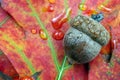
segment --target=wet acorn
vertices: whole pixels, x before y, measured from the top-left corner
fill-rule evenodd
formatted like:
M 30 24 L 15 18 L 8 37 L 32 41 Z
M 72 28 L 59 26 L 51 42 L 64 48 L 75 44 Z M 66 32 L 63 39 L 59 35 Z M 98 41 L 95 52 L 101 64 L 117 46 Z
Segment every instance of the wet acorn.
M 65 52 L 69 59 L 71 64 L 76 63 L 81 64 L 90 62 L 92 60 L 98 55 L 100 51 L 102 46 L 106 45 L 108 43 L 110 39 L 110 35 L 108 31 L 98 22 L 94 20 L 93 19 L 86 16 L 80 15 L 77 16 L 73 19 L 71 20 L 70 25 L 71 26 L 66 33 L 64 37 L 64 46 Z

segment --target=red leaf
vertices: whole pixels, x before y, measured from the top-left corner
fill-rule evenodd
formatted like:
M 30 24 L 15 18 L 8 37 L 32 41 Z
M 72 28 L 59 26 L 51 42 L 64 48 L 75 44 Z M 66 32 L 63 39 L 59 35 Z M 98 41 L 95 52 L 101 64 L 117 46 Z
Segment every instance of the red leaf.
M 106 77 L 109 75 L 102 75 L 102 72 L 105 72 L 106 70 L 113 70 L 113 73 L 115 74 L 114 71 L 119 71 L 119 66 L 116 60 L 117 59 L 119 59 L 117 54 L 117 58 L 112 61 L 116 64 L 115 65 L 112 69 L 108 69 L 108 65 L 100 55 L 92 62 L 90 64 L 90 69 L 89 76 L 84 67 L 84 65 L 75 65 L 71 66 L 67 64 L 67 58 L 64 53 L 63 42 L 62 40 L 56 40 L 52 38 L 52 34 L 53 34 L 55 30 L 52 25 L 51 20 L 64 11 L 62 10 L 66 10 L 70 7 L 72 11 L 71 16 L 65 16 L 59 21 L 63 20 L 62 24 L 57 24 L 57 26 L 60 27 L 56 29 L 58 29 L 65 33 L 68 29 L 70 27 L 68 21 L 67 23 L 68 18 L 69 20 L 71 19 L 66 17 L 70 17 L 72 18 L 79 14 L 81 14 L 82 11 L 79 10 L 78 7 L 80 3 L 85 4 L 88 8 L 86 9 L 92 9 L 96 10 L 97 6 L 102 4 L 106 5 L 111 4 L 113 0 L 109 3 L 105 2 L 103 2 L 104 0 L 98 1 L 100 0 L 90 0 L 85 2 L 84 0 L 81 1 L 77 0 L 71 1 L 73 0 L 48 0 L 50 1 L 44 0 L 1 0 L 2 8 L 11 15 L 10 19 L 4 21 L 7 23 L 2 24 L 1 28 L 0 29 L 0 47 L 5 53 L 21 77 L 25 76 L 25 75 L 29 76 L 38 71 L 44 70 L 43 71 L 39 78 L 42 80 L 70 80 L 74 77 L 75 80 L 89 80 L 87 79 L 95 80 L 100 79 L 99 76 L 101 76 L 107 78 L 108 80 L 113 78 Z M 43 8 L 51 4 L 53 5 L 54 11 L 43 11 Z M 1 22 L 4 18 L 3 19 L 4 13 L 8 16 L 3 10 L 2 14 L 3 16 L 0 16 L 0 20 Z M 42 39 L 41 36 L 41 32 L 38 31 L 42 30 L 45 34 L 42 34 L 45 38 L 46 39 Z M 105 20 L 101 23 L 107 27 L 105 21 L 106 20 L 107 22 L 107 19 L 103 19 Z M 115 75 L 115 79 L 120 79 Z M 109 71 L 108 74 L 112 74 Z M 116 33 L 117 37 L 118 36 L 117 34 L 119 33 Z M 118 53 L 119 49 L 118 50 L 116 53 Z M 112 5 L 117 5 L 115 4 L 114 4 Z M 64 3 L 65 5 L 62 4 Z M 118 24 L 117 22 L 116 25 Z

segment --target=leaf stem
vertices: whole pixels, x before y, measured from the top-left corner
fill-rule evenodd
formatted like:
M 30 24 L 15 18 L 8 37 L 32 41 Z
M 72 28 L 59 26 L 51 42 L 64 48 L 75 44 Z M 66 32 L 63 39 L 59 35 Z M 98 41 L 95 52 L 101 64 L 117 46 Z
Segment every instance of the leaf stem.
M 109 2 L 110 1 L 112 0 L 105 0 L 103 3 L 104 6 L 106 6 Z
M 65 67 L 64 66 L 64 70 L 68 69 L 73 65 L 69 65 Z
M 56 78 L 56 80 L 61 80 L 62 76 L 63 73 L 65 69 L 65 67 L 64 69 L 66 63 L 67 57 L 68 56 L 65 56 L 62 63 L 61 68 Z M 64 0 L 64 5 L 67 12 L 66 15 L 68 14 L 69 5 L 68 4 L 68 0 Z M 70 22 L 70 15 L 68 19 L 69 19 Z M 68 69 L 68 67 L 66 68 L 67 69 Z
M 10 17 L 11 16 L 7 16 L 1 23 L 0 21 L 0 28 L 4 23 L 8 22 L 7 21 Z
M 48 44 L 51 50 L 53 59 L 55 63 L 57 69 L 59 72 L 60 68 L 59 70 L 60 66 L 59 68 L 59 63 L 57 59 L 57 55 L 55 54 L 57 54 L 53 45 L 53 41 L 52 43 L 51 38 L 49 34 L 44 25 L 40 19 L 38 14 L 33 6 L 30 1 L 31 0 L 27 0 L 27 4 L 28 3 L 31 10 L 32 10 L 33 14 L 35 17 L 37 21 L 40 26 L 38 27 L 42 28 L 43 32 L 44 31 L 48 38 L 48 40 L 47 38 Z
M 66 9 L 66 12 L 69 7 L 68 2 L 68 0 L 64 0 L 65 11 Z
M 57 78 L 55 79 L 57 80 L 61 80 L 62 74 L 64 70 L 64 67 L 66 62 L 67 56 L 65 56 L 63 62 L 59 73 Z
M 11 46 L 15 47 L 15 52 L 16 50 L 17 54 L 18 52 L 21 57 L 25 62 L 28 66 L 28 67 L 32 73 L 35 73 L 36 71 L 31 62 L 27 57 L 23 51 L 23 48 L 19 47 L 19 45 L 15 43 L 13 39 L 6 34 L 6 36 L 3 32 L 3 39 L 7 41 L 8 41 Z M 13 50 L 11 48 L 8 49 Z
M 81 3 L 78 3 L 84 5 L 86 0 L 81 0 Z M 79 10 L 78 13 L 78 15 L 82 14 L 82 10 Z

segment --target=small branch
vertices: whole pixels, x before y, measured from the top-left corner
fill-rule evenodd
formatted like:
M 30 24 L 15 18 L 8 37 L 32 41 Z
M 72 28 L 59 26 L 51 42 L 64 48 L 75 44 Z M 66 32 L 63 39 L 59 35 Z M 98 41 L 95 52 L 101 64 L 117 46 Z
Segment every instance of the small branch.
M 65 63 L 67 59 L 67 56 L 65 56 L 60 70 L 56 79 L 57 80 L 61 80 L 62 74 L 64 70 Z
M 64 66 L 64 70 L 68 69 L 73 65 L 69 65 L 65 67 Z
M 30 1 L 31 0 L 26 0 L 29 5 L 29 6 L 32 11 L 32 12 L 38 23 L 40 28 L 43 29 L 43 30 L 47 36 L 48 37 L 47 41 L 49 46 L 51 50 L 52 56 L 55 63 L 56 67 L 58 71 L 60 70 L 59 67 L 60 69 L 58 59 L 57 60 L 57 55 L 55 54 L 57 54 L 54 47 L 53 43 L 49 34 L 47 30 L 39 17 L 39 16 L 37 12 Z

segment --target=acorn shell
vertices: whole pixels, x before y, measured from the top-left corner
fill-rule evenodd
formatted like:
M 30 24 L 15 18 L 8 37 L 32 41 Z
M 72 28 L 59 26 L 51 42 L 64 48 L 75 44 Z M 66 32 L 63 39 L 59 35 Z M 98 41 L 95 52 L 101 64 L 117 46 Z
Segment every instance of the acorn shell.
M 96 21 L 88 17 L 81 15 L 76 16 L 74 19 L 71 20 L 70 25 L 71 26 L 66 33 L 64 37 L 64 47 L 66 55 L 71 59 L 69 60 L 74 60 L 72 61 L 80 64 L 87 63 L 94 59 L 99 53 L 101 49 L 101 47 L 105 45 L 109 42 L 110 38 L 109 32 L 99 23 Z
M 98 54 L 101 48 L 101 45 L 94 41 L 88 36 L 82 32 L 76 29 L 71 27 L 67 32 L 64 39 L 64 46 L 66 55 L 72 60 L 76 63 L 83 64 L 81 63 L 86 63 L 94 59 Z

